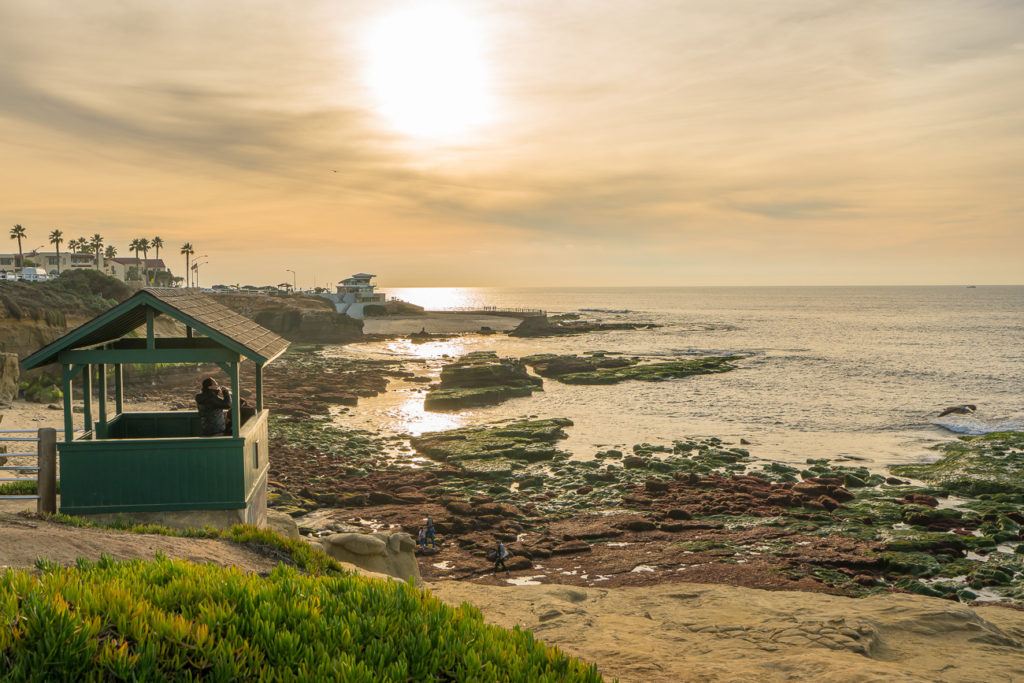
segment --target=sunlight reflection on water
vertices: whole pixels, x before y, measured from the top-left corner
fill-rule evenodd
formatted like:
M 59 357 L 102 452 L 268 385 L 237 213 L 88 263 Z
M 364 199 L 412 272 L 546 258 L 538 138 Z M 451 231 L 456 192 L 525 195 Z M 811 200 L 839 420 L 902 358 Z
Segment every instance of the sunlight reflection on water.
M 409 394 L 403 391 L 404 398 L 398 406 L 387 410 L 386 415 L 391 418 L 397 430 L 414 435 L 419 435 L 425 432 L 448 430 L 458 428 L 465 424 L 465 420 L 457 413 L 448 413 L 430 412 L 425 410 L 422 394 Z

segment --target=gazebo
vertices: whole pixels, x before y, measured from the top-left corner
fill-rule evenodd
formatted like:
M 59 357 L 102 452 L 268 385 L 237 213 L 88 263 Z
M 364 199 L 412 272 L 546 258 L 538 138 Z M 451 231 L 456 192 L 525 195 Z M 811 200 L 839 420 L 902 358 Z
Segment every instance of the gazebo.
M 59 362 L 62 368 L 64 440 L 59 444 L 61 511 L 68 514 L 125 517 L 180 526 L 248 524 L 264 525 L 266 517 L 266 485 L 268 466 L 268 414 L 263 401 L 263 368 L 287 350 L 288 341 L 202 294 L 185 289 L 147 288 L 22 360 L 23 371 Z M 201 437 L 198 411 L 124 412 L 123 370 L 126 364 L 216 363 L 231 378 L 231 435 Z M 247 359 L 255 363 L 255 414 L 241 422 L 239 365 Z M 184 325 L 184 337 L 156 337 L 154 322 L 161 315 Z M 72 397 L 73 382 L 81 382 L 83 401 L 83 430 L 76 434 Z M 113 381 L 113 406 L 109 401 L 109 382 Z M 144 326 L 145 336 L 128 336 Z

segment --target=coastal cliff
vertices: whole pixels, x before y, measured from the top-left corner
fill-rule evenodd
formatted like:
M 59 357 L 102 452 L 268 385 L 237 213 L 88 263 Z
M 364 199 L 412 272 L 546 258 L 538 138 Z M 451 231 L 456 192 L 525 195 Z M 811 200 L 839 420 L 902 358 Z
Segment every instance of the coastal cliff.
M 17 282 L 0 282 L 0 352 L 13 353 L 22 358 L 128 297 L 133 291 L 120 281 L 92 270 L 65 272 L 59 279 L 39 283 Z
M 282 297 L 258 296 L 228 293 L 210 295 L 221 303 L 291 341 L 311 343 L 337 344 L 361 340 L 363 333 L 363 322 L 337 313 L 330 302 L 319 298 L 298 296 Z

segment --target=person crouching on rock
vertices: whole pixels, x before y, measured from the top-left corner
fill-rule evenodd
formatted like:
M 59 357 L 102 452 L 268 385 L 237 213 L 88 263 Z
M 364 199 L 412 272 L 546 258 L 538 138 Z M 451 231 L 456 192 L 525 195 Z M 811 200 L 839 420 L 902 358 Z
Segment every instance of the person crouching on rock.
M 202 437 L 223 436 L 228 430 L 227 413 L 231 406 L 231 396 L 229 390 L 225 387 L 219 387 L 215 379 L 207 376 L 203 381 L 201 391 L 195 397 L 200 420 L 200 432 Z
M 494 572 L 497 573 L 499 569 L 503 570 L 508 574 L 510 573 L 505 564 L 505 560 L 512 555 L 511 554 L 506 547 L 503 542 L 499 540 L 497 546 L 495 553 Z
M 426 528 L 421 527 L 418 532 L 418 537 L 417 539 L 419 548 L 425 551 L 427 546 L 426 533 Z

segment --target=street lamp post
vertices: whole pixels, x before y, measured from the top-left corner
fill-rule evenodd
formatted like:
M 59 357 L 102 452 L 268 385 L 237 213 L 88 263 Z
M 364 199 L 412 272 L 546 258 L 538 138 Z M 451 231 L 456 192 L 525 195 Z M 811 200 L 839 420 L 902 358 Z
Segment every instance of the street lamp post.
M 292 273 L 293 277 L 293 289 L 292 291 L 294 294 L 297 288 L 297 283 L 296 274 L 294 270 L 290 269 L 286 269 L 286 272 L 288 272 Z
M 198 266 L 196 265 L 200 259 L 204 258 L 208 258 L 208 255 L 193 256 L 193 263 L 190 269 L 196 273 L 191 286 L 197 288 L 199 287 L 197 277 L 198 279 Z
M 199 282 L 199 266 L 208 264 L 208 261 L 199 262 L 198 260 L 191 265 L 192 269 L 195 273 L 194 278 L 194 288 L 201 289 Z

